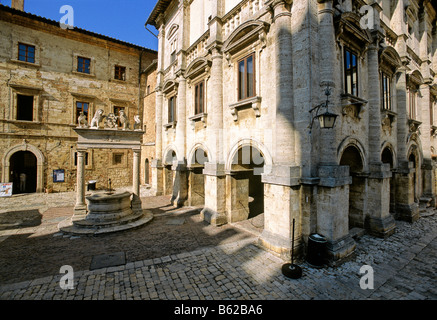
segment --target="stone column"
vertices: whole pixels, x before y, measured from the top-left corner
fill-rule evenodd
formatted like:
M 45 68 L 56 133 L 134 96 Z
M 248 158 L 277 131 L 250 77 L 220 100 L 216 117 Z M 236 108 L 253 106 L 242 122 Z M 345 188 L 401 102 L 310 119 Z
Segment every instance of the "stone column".
M 420 92 L 419 109 L 421 110 L 420 114 L 421 116 L 420 120 L 422 123 L 420 129 L 420 137 L 422 146 L 423 158 L 422 170 L 423 176 L 423 193 L 422 197 L 426 201 L 431 200 L 431 205 L 435 206 L 435 186 L 433 174 L 433 167 L 431 153 L 431 136 L 430 109 L 431 105 L 430 98 L 430 88 L 428 83 L 425 83 L 420 86 Z
M 339 166 L 337 162 L 337 155 L 338 141 L 337 136 L 341 131 L 337 129 L 341 125 L 338 121 L 333 129 L 319 129 L 315 123 L 312 135 L 312 148 L 314 165 L 311 173 L 318 178 L 318 183 L 312 194 L 306 194 L 303 205 L 309 213 L 305 213 L 305 236 L 315 232 L 327 238 L 328 257 L 331 262 L 343 259 L 354 251 L 355 243 L 349 234 L 348 218 L 349 208 L 349 186 L 351 179 L 348 166 Z M 312 102 L 312 107 L 321 103 L 327 98 L 322 94 L 328 85 L 331 89 L 330 101 L 333 102 L 337 100 L 335 77 L 337 60 L 335 36 L 333 0 L 318 0 L 318 27 L 319 43 L 314 49 L 318 51 L 321 63 L 318 63 L 317 96 L 324 99 Z M 330 112 L 338 113 L 335 106 L 330 105 Z M 322 107 L 319 113 L 326 112 Z
M 140 187 L 140 165 L 141 153 L 141 149 L 136 150 L 135 148 L 133 151 L 133 183 L 132 194 L 133 192 L 132 199 L 132 208 L 133 212 L 141 212 Z
M 262 183 L 264 183 L 264 229 L 260 238 L 260 244 L 289 260 L 291 254 L 292 222 L 295 218 L 295 251 L 299 252 L 301 248 L 301 219 L 299 207 L 300 203 L 300 186 L 299 179 L 301 175 L 301 168 L 296 165 L 295 134 L 296 129 L 293 84 L 293 55 L 291 17 L 290 7 L 288 1 L 277 0 L 272 3 L 274 14 L 273 22 L 275 50 L 276 105 L 274 111 L 274 121 L 273 140 L 275 144 L 273 152 L 273 166 L 269 167 L 265 166 L 262 176 Z
M 399 70 L 396 76 L 397 114 L 397 151 L 398 165 L 394 173 L 395 181 L 395 218 L 408 221 L 416 221 L 419 215 L 419 208 L 417 204 L 414 200 L 414 184 L 413 180 L 414 176 L 414 171 L 413 164 L 408 162 L 407 153 L 407 137 L 409 132 L 408 119 L 407 87 L 405 66 L 399 69 Z
M 379 31 L 373 31 L 374 41 L 369 47 L 367 52 L 368 64 L 368 82 L 369 96 L 368 100 L 369 114 L 369 121 L 368 125 L 369 135 L 369 166 L 370 174 L 368 180 L 368 186 L 367 205 L 368 211 L 365 220 L 365 227 L 371 234 L 382 237 L 386 237 L 392 234 L 395 228 L 395 223 L 393 218 L 390 213 L 390 183 L 391 173 L 389 164 L 383 164 L 381 160 L 381 140 L 382 126 L 381 121 L 379 57 L 379 47 L 378 43 L 380 38 Z
M 331 89 L 331 95 L 330 100 L 334 101 L 336 96 L 334 76 L 336 72 L 335 66 L 337 62 L 336 46 L 337 46 L 335 39 L 334 16 L 333 0 L 318 0 L 319 4 L 319 12 L 318 10 L 319 24 L 318 32 L 319 38 L 319 42 L 318 46 L 321 63 L 318 64 L 320 72 L 320 92 L 323 92 L 328 85 Z M 337 151 L 336 134 L 338 130 L 332 129 L 334 130 L 323 130 L 318 136 L 320 141 L 315 141 L 316 145 L 318 143 L 323 148 L 323 152 L 318 152 L 319 163 L 323 165 L 331 165 L 336 164 Z M 332 105 L 330 111 L 335 113 Z M 321 108 L 320 112 L 324 112 L 325 110 Z M 323 99 L 327 99 L 326 98 L 323 94 Z
M 133 187 L 132 191 L 135 195 L 140 196 L 140 185 L 139 180 L 140 182 L 139 176 L 140 178 L 140 164 L 141 150 L 133 150 Z
M 171 202 L 174 206 L 179 207 L 185 205 L 188 198 L 188 173 L 186 165 L 186 88 L 186 80 L 181 73 L 178 78 L 179 82 L 177 100 L 177 121 L 175 142 L 178 153 L 177 163 L 173 163 L 172 167 L 173 173 L 173 190 Z
M 216 43 L 212 43 L 211 48 L 212 56 L 211 75 L 208 86 L 211 91 L 211 99 L 210 108 L 208 111 L 208 122 L 210 125 L 207 129 L 208 134 L 207 139 L 211 154 L 208 155 L 209 162 L 205 164 L 203 172 L 205 176 L 205 203 L 204 208 L 201 213 L 202 218 L 212 224 L 217 225 L 223 224 L 227 222 L 226 211 L 226 196 L 225 192 L 226 186 L 226 182 L 224 170 L 223 131 L 223 56 L 219 47 Z
M 153 159 L 151 163 L 152 173 L 152 186 L 154 195 L 157 196 L 163 195 L 163 168 L 162 163 L 160 159 Z
M 85 177 L 84 173 L 85 159 L 86 149 L 77 149 L 77 172 L 76 195 L 76 203 L 74 209 L 74 214 L 73 219 L 82 219 L 85 214 L 86 216 L 87 210 L 87 206 L 85 200 Z

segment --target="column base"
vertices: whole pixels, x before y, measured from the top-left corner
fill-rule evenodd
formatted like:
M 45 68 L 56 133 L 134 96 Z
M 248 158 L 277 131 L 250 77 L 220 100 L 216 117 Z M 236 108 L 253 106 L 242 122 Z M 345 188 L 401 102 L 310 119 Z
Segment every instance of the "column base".
M 411 204 L 396 204 L 396 219 L 412 223 L 418 220 L 420 216 L 419 210 L 419 206 L 416 202 Z
M 200 218 L 204 221 L 205 221 L 212 225 L 217 226 L 223 225 L 228 223 L 225 213 L 219 213 L 211 209 L 205 207 L 200 213 Z
M 291 259 L 292 250 L 292 246 L 291 239 L 272 233 L 267 230 L 263 230 L 260 237 L 258 241 L 259 245 L 270 251 L 275 253 L 279 255 L 282 259 L 287 260 Z M 295 241 L 294 248 L 294 258 L 301 258 L 303 250 L 303 245 L 301 241 Z
M 72 220 L 74 220 L 72 221 L 84 219 L 87 214 L 87 205 L 85 204 L 78 204 L 74 207 L 73 214 Z
M 396 226 L 394 218 L 390 215 L 384 218 L 370 217 L 371 216 L 366 217 L 365 222 L 365 228 L 369 234 L 378 237 L 382 238 L 386 238 L 392 235 L 395 231 Z
M 349 234 L 337 240 L 327 240 L 327 260 L 330 265 L 337 265 L 342 263 L 344 259 L 345 259 L 355 252 L 356 244 L 352 237 Z

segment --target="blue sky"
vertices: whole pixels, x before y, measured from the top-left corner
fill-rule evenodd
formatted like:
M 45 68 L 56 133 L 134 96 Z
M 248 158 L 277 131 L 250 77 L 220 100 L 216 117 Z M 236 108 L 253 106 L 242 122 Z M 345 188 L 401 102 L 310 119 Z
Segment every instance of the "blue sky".
M 90 31 L 155 50 L 157 50 L 158 44 L 157 38 L 152 35 L 145 27 L 145 23 L 157 0 L 24 0 L 24 11 L 44 17 L 55 21 L 59 21 L 65 13 L 60 13 L 60 8 L 64 5 L 70 5 L 74 11 L 74 26 Z M 0 4 L 11 6 L 11 0 L 0 0 Z M 157 30 L 151 26 L 147 26 L 156 36 Z

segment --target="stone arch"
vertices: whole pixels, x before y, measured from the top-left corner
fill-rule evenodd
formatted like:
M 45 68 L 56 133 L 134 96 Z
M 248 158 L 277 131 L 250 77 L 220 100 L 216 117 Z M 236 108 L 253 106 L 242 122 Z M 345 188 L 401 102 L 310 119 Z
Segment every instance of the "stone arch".
M 384 142 L 382 145 L 381 150 L 381 161 L 384 163 L 390 163 L 390 168 L 392 169 L 397 167 L 397 160 L 396 153 L 395 149 L 392 144 L 388 142 Z M 389 158 L 390 156 L 390 160 Z
M 352 182 L 349 186 L 349 200 L 348 223 L 350 229 L 355 227 L 364 228 L 364 224 L 366 212 L 367 182 L 365 171 L 364 155 L 363 155 L 358 143 L 348 143 L 342 150 L 339 164 L 343 166 L 349 166 L 350 170 L 350 174 L 352 177 Z
M 164 166 L 165 165 L 173 165 L 173 161 L 179 159 L 177 150 L 175 146 L 173 145 L 168 145 L 165 149 L 163 153 L 163 157 L 162 157 Z
M 201 161 L 203 160 L 203 163 L 198 163 L 203 165 L 205 161 L 206 162 L 207 162 L 211 161 L 210 157 L 211 153 L 209 149 L 205 144 L 201 143 L 196 143 L 191 149 L 188 155 L 187 161 L 188 166 L 191 166 L 196 163 L 195 160 L 197 158 L 198 154 L 197 155 L 197 150 L 203 150 L 206 154 L 206 159 L 197 159 Z M 204 157 L 199 157 L 202 158 Z
M 177 157 L 177 153 L 174 147 L 170 145 L 164 150 L 163 155 L 163 187 L 164 195 L 171 195 L 173 194 L 173 190 L 174 182 L 173 182 L 175 174 L 174 175 L 173 166 L 174 160 L 178 159 Z
M 28 151 L 34 154 L 36 158 L 37 162 L 36 183 L 36 192 L 43 192 L 44 188 L 44 169 L 45 159 L 44 155 L 37 147 L 25 142 L 20 145 L 16 145 L 6 150 L 2 160 L 3 169 L 2 176 L 2 181 L 11 182 L 9 173 L 10 171 L 10 160 L 13 154 L 19 151 Z
M 387 142 L 385 142 L 382 146 L 381 156 L 381 160 L 383 163 L 387 163 L 390 165 L 390 169 L 392 170 L 397 167 L 396 159 L 395 150 L 391 144 Z M 392 174 L 389 180 L 390 189 L 389 196 L 389 202 L 390 204 L 389 211 L 394 214 L 396 209 L 396 193 L 395 195 L 396 190 L 396 186 L 395 184 L 396 182 Z
M 358 139 L 347 137 L 349 138 L 345 138 L 339 146 L 337 150 L 337 160 L 339 164 L 341 163 L 341 159 L 343 155 L 345 150 L 349 147 L 353 146 L 354 147 L 359 151 L 360 158 L 362 163 L 362 172 L 366 172 L 368 171 L 367 158 L 367 154 L 363 145 Z
M 272 165 L 272 159 L 266 147 L 261 143 L 254 139 L 240 139 L 230 150 L 225 167 L 227 174 L 226 180 L 227 198 L 227 202 L 228 222 L 234 222 L 244 220 L 260 215 L 264 212 L 264 185 L 261 178 L 265 168 Z
M 423 156 L 419 145 L 414 140 L 409 146 L 407 156 L 408 161 L 413 163 L 414 172 L 412 181 L 413 185 L 412 186 L 414 202 L 418 202 L 422 192 L 421 184 L 422 186 L 421 167 Z
M 196 143 L 192 148 L 190 152 L 187 160 L 188 164 L 188 206 L 197 206 L 205 204 L 205 175 L 203 174 L 204 164 L 210 160 L 209 157 L 210 153 L 208 149 L 201 143 Z
M 264 166 L 271 167 L 273 164 L 272 156 L 266 147 L 262 143 L 257 140 L 253 138 L 244 138 L 239 140 L 233 145 L 228 154 L 227 160 L 225 166 L 226 171 L 232 171 L 232 164 L 234 158 L 239 149 L 246 146 L 256 148 L 261 154 L 263 158 L 264 162 Z

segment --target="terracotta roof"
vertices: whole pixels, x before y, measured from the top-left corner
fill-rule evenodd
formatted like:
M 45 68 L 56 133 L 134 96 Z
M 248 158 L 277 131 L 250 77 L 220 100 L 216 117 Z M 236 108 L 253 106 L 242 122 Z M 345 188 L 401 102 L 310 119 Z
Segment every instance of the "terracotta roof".
M 105 35 L 100 34 L 76 27 L 72 29 L 67 29 L 67 30 L 84 34 L 91 36 L 122 45 L 140 50 L 144 50 L 153 53 L 157 53 L 156 51 L 151 49 L 147 48 L 134 44 L 110 37 Z M 3 11 L 8 12 L 14 15 L 18 15 L 24 17 L 26 17 L 33 20 L 42 22 L 50 25 L 59 26 L 59 21 L 57 21 L 46 18 L 33 14 L 19 10 L 0 4 L 0 15 Z

